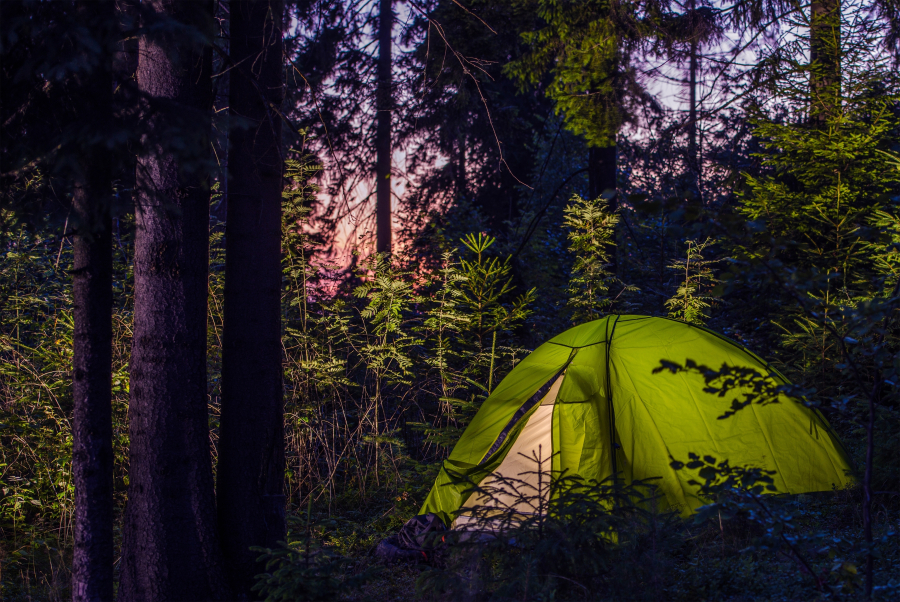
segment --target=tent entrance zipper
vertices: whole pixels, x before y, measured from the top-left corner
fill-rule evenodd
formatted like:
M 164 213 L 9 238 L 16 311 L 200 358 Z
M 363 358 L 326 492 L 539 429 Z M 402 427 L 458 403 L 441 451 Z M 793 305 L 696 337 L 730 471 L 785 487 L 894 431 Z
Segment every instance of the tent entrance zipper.
M 522 418 L 533 408 L 537 406 L 548 392 L 554 383 L 567 369 L 577 353 L 578 348 L 572 348 L 568 358 L 564 365 L 547 381 L 519 408 L 507 424 L 479 463 L 479 465 L 483 464 L 495 454 L 503 444 L 509 433 Z

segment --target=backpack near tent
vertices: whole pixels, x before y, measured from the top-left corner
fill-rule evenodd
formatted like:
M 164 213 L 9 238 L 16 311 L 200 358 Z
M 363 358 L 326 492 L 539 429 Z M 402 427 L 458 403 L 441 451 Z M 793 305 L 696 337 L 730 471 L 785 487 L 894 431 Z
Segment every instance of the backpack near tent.
M 714 367 L 750 368 L 775 385 L 787 384 L 787 380 L 746 348 L 708 329 L 665 318 L 617 314 L 575 327 L 549 340 L 516 365 L 488 397 L 444 463 L 420 514 L 434 513 L 447 525 L 463 528 L 474 519 L 465 509 L 485 506 L 516 507 L 515 492 L 497 486 L 489 499 L 471 491 L 473 482 L 483 488 L 510 478 L 537 492 L 537 480 L 564 473 L 599 482 L 616 474 L 627 483 L 656 477 L 662 505 L 688 515 L 702 504 L 690 470 L 674 470 L 672 460 L 686 461 L 689 453 L 730 461 L 730 466 L 752 466 L 774 471 L 774 485 L 779 493 L 800 493 L 830 490 L 850 483 L 849 458 L 822 414 L 781 393 L 775 403 L 752 403 L 722 419 L 732 399 L 754 395 L 750 385 L 731 389 L 725 397 L 705 391 L 707 384 L 698 373 L 655 371 L 663 361 L 682 364 L 689 360 Z

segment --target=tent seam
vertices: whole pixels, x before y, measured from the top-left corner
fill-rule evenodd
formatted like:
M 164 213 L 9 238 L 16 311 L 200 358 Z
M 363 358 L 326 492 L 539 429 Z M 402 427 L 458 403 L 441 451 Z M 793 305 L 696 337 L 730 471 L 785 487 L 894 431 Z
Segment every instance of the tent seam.
M 581 349 L 589 347 L 606 343 L 606 339 L 585 345 L 577 346 L 568 345 L 552 341 L 548 341 L 544 344 L 550 344 L 559 346 L 571 349 Z

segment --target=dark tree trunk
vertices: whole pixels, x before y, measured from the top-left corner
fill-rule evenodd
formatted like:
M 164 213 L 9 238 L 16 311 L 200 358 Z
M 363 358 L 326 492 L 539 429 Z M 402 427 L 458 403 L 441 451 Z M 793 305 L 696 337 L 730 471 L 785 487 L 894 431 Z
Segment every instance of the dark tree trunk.
M 74 312 L 73 362 L 73 394 L 74 400 L 72 468 L 75 491 L 74 541 L 72 576 L 72 598 L 76 602 L 110 600 L 113 596 L 113 467 L 111 408 L 112 332 L 112 258 L 110 204 L 112 185 L 109 153 L 95 147 L 84 149 L 79 178 L 75 183 L 73 196 L 76 232 L 74 248 L 73 290 Z M 76 115 L 79 120 L 102 131 L 109 122 L 112 110 L 112 54 L 104 61 L 107 51 L 111 51 L 110 34 L 115 24 L 115 3 L 111 0 L 96 2 L 84 0 L 77 5 L 77 18 L 101 46 L 100 61 L 80 83 L 75 102 Z
M 74 405 L 72 466 L 75 491 L 74 540 L 72 578 L 73 601 L 111 600 L 113 596 L 113 466 L 111 412 L 111 337 L 112 293 L 111 220 L 93 205 L 111 188 L 108 176 L 98 174 L 76 184 L 74 195 L 75 210 L 79 223 L 74 245 L 73 295 L 74 303 L 73 386 Z
M 609 208 L 613 212 L 617 207 L 617 199 L 616 195 L 617 183 L 617 146 L 613 144 L 609 146 L 589 149 L 589 196 L 593 199 L 605 194 L 611 195 L 608 200 Z
M 380 0 L 379 43 L 379 55 L 377 67 L 377 83 L 376 178 L 377 211 L 376 215 L 377 229 L 376 252 L 391 252 L 392 244 L 391 209 L 391 126 L 392 104 L 392 83 L 391 38 L 393 21 L 392 0 Z
M 839 110 L 841 88 L 841 63 L 840 48 L 841 34 L 840 15 L 841 5 L 840 0 L 816 0 L 811 4 L 810 27 L 810 119 L 813 124 L 820 127 Z
M 457 198 L 465 197 L 467 184 L 466 150 L 465 143 L 466 143 L 465 132 L 459 131 L 457 138 L 457 169 L 456 178 Z
M 701 175 L 701 163 L 699 155 L 697 117 L 698 110 L 697 99 L 697 82 L 699 67 L 699 23 L 695 10 L 695 0 L 690 0 L 689 7 L 691 18 L 691 31 L 689 65 L 689 104 L 688 129 L 688 168 L 691 174 L 691 184 L 699 194 Z
M 119 599 L 126 601 L 149 600 L 203 600 L 228 598 L 216 529 L 216 518 L 208 423 L 206 370 L 209 186 L 207 173 L 211 104 L 211 47 L 196 36 L 161 34 L 151 29 L 140 40 L 138 85 L 149 101 L 147 132 L 149 150 L 139 158 L 137 170 L 136 238 L 134 263 L 135 301 L 130 391 L 130 482 L 124 520 Z M 214 30 L 212 2 L 153 0 L 148 4 L 162 16 L 174 19 L 211 41 Z
M 617 211 L 618 204 L 617 200 L 617 148 L 614 142 L 611 146 L 599 147 L 590 147 L 589 152 L 588 170 L 589 180 L 589 195 L 593 200 L 604 194 L 608 194 L 608 211 Z M 610 270 L 612 274 L 617 274 L 617 249 L 614 242 L 609 248 Z
M 282 4 L 280 0 L 240 0 L 230 4 L 230 52 L 233 62 L 242 66 L 231 73 L 229 106 L 235 122 L 243 121 L 247 126 L 231 131 L 229 145 L 229 197 L 227 203 L 221 426 L 218 450 L 217 496 L 219 524 L 227 576 L 235 595 L 250 599 L 254 576 L 264 570 L 255 564 L 259 553 L 250 551 L 251 546 L 274 547 L 285 538 L 284 454 L 281 325 L 281 199 L 282 188 L 281 123 L 277 114 L 268 107 L 280 108 L 283 97 L 282 64 Z
M 135 126 L 134 120 L 131 116 L 139 102 L 136 78 L 139 44 L 136 33 L 139 26 L 140 0 L 114 0 L 117 8 L 118 26 L 118 34 L 113 66 L 114 112 L 118 121 L 131 120 L 127 126 L 117 125 L 120 131 L 132 131 Z M 117 189 L 113 205 L 113 225 L 114 257 L 118 254 L 125 263 L 129 261 L 124 247 L 121 243 L 122 219 L 117 215 L 131 210 L 135 203 L 136 173 L 137 158 L 133 138 L 122 149 L 115 164 L 116 171 L 113 178 Z

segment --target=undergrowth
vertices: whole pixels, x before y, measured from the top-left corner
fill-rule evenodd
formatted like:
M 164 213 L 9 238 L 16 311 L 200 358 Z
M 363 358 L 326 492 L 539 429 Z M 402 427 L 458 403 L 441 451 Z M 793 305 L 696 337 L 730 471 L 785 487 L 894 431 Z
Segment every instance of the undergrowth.
M 418 511 L 443 460 L 476 411 L 507 372 L 528 353 L 529 319 L 539 291 L 517 289 L 511 262 L 492 236 L 474 232 L 444 250 L 438 269 L 426 272 L 409 257 L 376 255 L 361 260 L 346 278 L 317 255 L 318 244 L 307 231 L 313 176 L 319 168 L 305 157 L 287 162 L 290 185 L 284 194 L 284 268 L 283 307 L 288 512 L 293 518 L 285 547 L 259 553 L 266 564 L 259 591 L 272 599 L 585 599 L 747 600 L 853 598 L 860 594 L 866 556 L 873 557 L 874 598 L 892 599 L 900 589 L 897 448 L 900 435 L 892 355 L 897 343 L 890 311 L 896 223 L 882 217 L 883 236 L 871 244 L 886 267 L 868 296 L 845 304 L 817 297 L 816 285 L 787 284 L 780 294 L 795 301 L 787 315 L 806 309 L 813 326 L 797 328 L 783 340 L 786 358 L 799 349 L 803 360 L 793 374 L 802 385 L 792 392 L 827 412 L 859 467 L 866 466 L 867 437 L 873 438 L 871 547 L 862 538 L 864 517 L 861 488 L 776 500 L 765 497 L 765 474 L 728 481 L 729 471 L 753 469 L 722 464 L 728 459 L 679 459 L 705 464 L 710 505 L 689 521 L 653 508 L 652 483 L 585 483 L 560 474 L 551 479 L 553 495 L 537 500 L 552 510 L 527 520 L 507 520 L 502 536 L 478 543 L 453 536 L 428 564 L 380 566 L 372 551 Z M 11 600 L 67 598 L 72 535 L 71 434 L 71 240 L 46 232 L 18 226 L 3 234 L 0 294 L 0 595 Z M 639 287 L 618 281 L 607 269 L 605 249 L 618 218 L 576 197 L 566 213 L 574 250 L 586 257 L 574 273 L 565 316 L 588 316 L 641 302 Z M 115 224 L 114 401 L 115 496 L 120 510 L 128 487 L 127 436 L 128 363 L 130 344 L 133 224 L 124 219 Z M 711 257 L 728 247 L 723 240 L 689 244 L 685 260 L 673 263 L 670 301 L 658 309 L 690 322 L 745 320 L 713 301 L 717 265 Z M 210 224 L 209 373 L 211 453 L 215 459 L 218 423 L 224 251 L 221 222 Z M 860 391 L 877 376 L 884 381 L 874 414 L 875 429 L 865 427 L 871 404 Z

